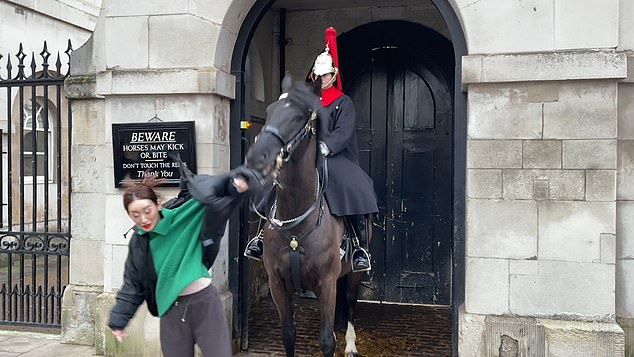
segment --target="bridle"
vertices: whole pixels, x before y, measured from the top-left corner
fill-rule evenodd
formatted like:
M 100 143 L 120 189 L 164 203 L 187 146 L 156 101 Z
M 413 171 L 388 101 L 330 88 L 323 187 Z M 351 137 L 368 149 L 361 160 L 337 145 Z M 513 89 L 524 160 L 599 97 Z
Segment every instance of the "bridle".
M 282 144 L 280 151 L 275 160 L 275 165 L 273 175 L 275 185 L 280 186 L 277 177 L 284 164 L 289 161 L 292 154 L 297 148 L 302 141 L 311 136 L 316 135 L 316 127 L 317 113 L 315 109 L 310 109 L 309 117 L 304 126 L 294 135 L 287 140 L 277 127 L 270 125 L 265 125 L 262 129 L 262 133 L 269 133 L 279 140 Z M 313 213 L 316 209 L 322 205 L 325 179 L 320 179 L 320 171 L 316 169 L 316 183 L 315 198 L 313 204 L 305 211 L 300 215 L 291 219 L 283 220 L 275 218 L 277 210 L 277 200 L 273 205 L 269 213 L 266 217 L 256 209 L 253 210 L 263 219 L 269 222 L 273 228 L 282 231 L 291 229 L 299 225 Z M 283 95 L 279 98 L 283 99 L 287 97 Z

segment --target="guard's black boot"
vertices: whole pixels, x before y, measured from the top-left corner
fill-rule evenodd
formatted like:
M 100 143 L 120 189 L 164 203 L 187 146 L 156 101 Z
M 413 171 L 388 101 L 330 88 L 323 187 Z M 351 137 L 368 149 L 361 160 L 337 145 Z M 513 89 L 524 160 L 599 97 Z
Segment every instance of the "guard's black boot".
M 354 249 L 352 255 L 353 272 L 362 272 L 371 270 L 371 264 L 370 257 L 368 253 L 369 248 L 368 246 L 369 226 L 370 228 L 369 216 L 358 215 L 351 220 L 353 223 L 356 236 L 353 240 Z
M 263 252 L 263 242 L 260 234 L 250 240 L 245 249 L 244 254 L 246 257 L 254 260 L 261 261 Z

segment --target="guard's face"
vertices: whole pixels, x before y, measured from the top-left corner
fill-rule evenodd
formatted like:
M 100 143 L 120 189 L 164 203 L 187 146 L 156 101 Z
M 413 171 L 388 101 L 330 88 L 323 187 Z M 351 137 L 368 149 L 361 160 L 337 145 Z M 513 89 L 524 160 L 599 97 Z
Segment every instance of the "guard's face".
M 332 86 L 331 80 L 332 80 L 333 75 L 332 73 L 328 73 L 321 76 L 322 89 L 326 89 L 331 86 Z
M 144 231 L 148 232 L 154 229 L 160 219 L 160 206 L 148 199 L 139 199 L 131 202 L 128 206 L 128 214 L 135 224 Z

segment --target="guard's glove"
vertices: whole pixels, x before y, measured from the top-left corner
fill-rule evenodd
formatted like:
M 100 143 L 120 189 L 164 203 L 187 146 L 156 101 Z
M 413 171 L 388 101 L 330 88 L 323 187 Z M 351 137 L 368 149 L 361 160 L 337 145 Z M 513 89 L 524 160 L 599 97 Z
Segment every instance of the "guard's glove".
M 326 156 L 330 155 L 331 152 L 325 142 L 321 141 L 319 143 L 319 150 L 321 154 L 321 155 Z

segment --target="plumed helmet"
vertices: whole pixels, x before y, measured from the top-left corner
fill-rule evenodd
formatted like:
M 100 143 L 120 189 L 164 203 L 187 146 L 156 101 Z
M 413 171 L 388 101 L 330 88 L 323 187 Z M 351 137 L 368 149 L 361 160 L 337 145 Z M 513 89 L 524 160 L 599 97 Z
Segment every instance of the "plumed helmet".
M 339 69 L 339 63 L 336 38 L 337 36 L 336 30 L 332 27 L 328 27 L 325 31 L 325 48 L 316 58 L 314 62 L 312 72 L 313 76 L 321 76 L 331 72 L 335 78 L 332 80 L 336 80 L 336 87 L 341 90 L 342 86 L 341 79 L 341 75 Z

